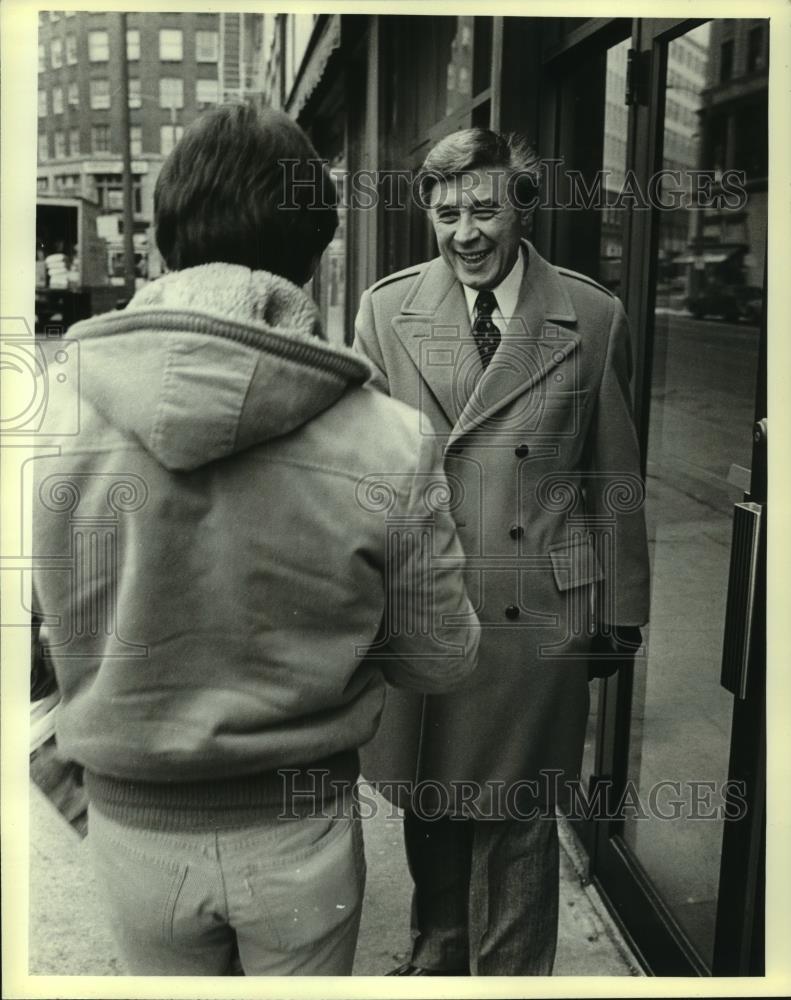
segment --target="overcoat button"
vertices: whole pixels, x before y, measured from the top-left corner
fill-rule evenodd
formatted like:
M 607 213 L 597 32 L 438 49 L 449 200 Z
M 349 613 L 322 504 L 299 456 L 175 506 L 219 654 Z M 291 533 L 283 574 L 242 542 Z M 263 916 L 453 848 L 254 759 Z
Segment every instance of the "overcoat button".
M 518 618 L 520 613 L 519 608 L 515 605 L 510 605 L 505 608 L 505 613 L 506 617 L 512 620 Z
M 528 456 L 529 452 L 529 446 L 526 444 L 521 444 L 515 448 L 515 455 L 520 458 Z
M 520 525 L 513 525 L 509 531 L 510 537 L 516 540 L 520 538 L 524 535 L 524 528 Z

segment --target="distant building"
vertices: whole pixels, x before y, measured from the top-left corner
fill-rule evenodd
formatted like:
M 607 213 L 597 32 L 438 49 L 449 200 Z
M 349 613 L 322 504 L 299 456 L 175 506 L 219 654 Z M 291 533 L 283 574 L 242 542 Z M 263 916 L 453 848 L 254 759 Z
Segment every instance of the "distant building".
M 722 19 L 711 22 L 711 53 L 700 115 L 703 161 L 712 164 L 718 177 L 726 170 L 738 168 L 745 174 L 746 203 L 741 211 L 708 209 L 700 215 L 699 228 L 692 241 L 694 250 L 716 260 L 723 277 L 740 275 L 746 285 L 761 286 L 763 279 L 763 250 L 766 239 L 768 180 L 768 120 L 766 112 L 766 95 L 768 83 L 769 39 L 768 23 L 763 19 Z
M 38 62 L 38 189 L 40 193 L 83 196 L 98 204 L 105 217 L 101 231 L 107 235 L 111 274 L 122 274 L 122 139 L 119 101 L 122 45 L 120 15 L 112 12 L 40 12 L 39 17 Z M 147 256 L 153 212 L 153 190 L 161 165 L 184 129 L 204 110 L 224 100 L 250 96 L 256 64 L 250 53 L 260 50 L 263 16 L 243 14 L 131 12 L 127 14 L 126 51 L 129 70 L 130 139 L 133 177 L 135 244 L 141 255 Z

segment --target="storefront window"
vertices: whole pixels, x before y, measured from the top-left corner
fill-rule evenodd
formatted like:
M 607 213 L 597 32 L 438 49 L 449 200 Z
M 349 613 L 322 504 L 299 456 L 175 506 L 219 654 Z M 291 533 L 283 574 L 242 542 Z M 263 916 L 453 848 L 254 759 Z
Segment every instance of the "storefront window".
M 646 503 L 652 559 L 652 599 L 646 661 L 638 661 L 634 672 L 629 773 L 642 801 L 656 801 L 651 815 L 626 820 L 623 838 L 707 966 L 712 963 L 723 828 L 723 785 L 728 775 L 733 697 L 720 683 L 733 506 L 749 487 L 767 217 L 766 178 L 755 176 L 738 206 L 732 201 L 660 211 L 656 272 L 653 349 L 646 469 Z M 714 171 L 721 132 L 731 133 L 738 115 L 752 118 L 758 136 L 764 135 L 767 116 L 767 90 L 742 81 L 751 69 L 733 62 L 733 51 L 747 53 L 750 21 L 709 22 L 682 35 L 668 44 L 667 102 L 664 123 L 664 167 L 679 170 L 682 190 L 689 188 L 690 170 Z M 724 150 L 722 165 L 751 169 L 735 148 Z
M 621 291 L 621 274 L 623 262 L 623 209 L 614 206 L 615 197 L 621 191 L 625 176 L 627 148 L 628 109 L 624 106 L 627 54 L 631 40 L 626 39 L 606 50 L 606 70 L 605 75 L 602 168 L 602 183 L 605 204 L 609 206 L 600 210 L 599 261 L 598 280 L 617 294 Z M 583 787 L 587 788 L 595 767 L 596 734 L 599 723 L 598 707 L 601 682 L 597 680 L 590 684 L 590 706 L 581 771 Z
M 399 100 L 403 114 L 403 128 L 408 142 L 413 149 L 446 119 L 460 117 L 456 127 L 460 128 L 473 123 L 473 112 L 486 100 L 491 82 L 492 50 L 492 27 L 490 17 L 460 17 L 402 18 L 401 29 L 410 41 L 409 47 L 401 50 L 398 55 L 400 77 Z M 482 111 L 488 125 L 488 103 Z
M 445 113 L 449 114 L 470 99 L 472 92 L 473 38 L 473 17 L 457 17 L 455 21 L 455 31 L 450 42 L 449 58 L 447 64 Z M 452 30 L 454 26 L 452 22 L 447 26 Z
M 628 110 L 624 102 L 627 68 L 627 54 L 631 40 L 626 39 L 607 50 L 605 101 L 604 142 L 602 157 L 604 198 L 605 207 L 601 212 L 600 262 L 598 280 L 617 294 L 621 293 L 621 273 L 623 261 L 623 235 L 624 211 L 617 203 L 617 197 L 623 188 L 627 155 Z
M 347 326 L 346 311 L 346 283 L 347 209 L 341 202 L 338 207 L 338 226 L 331 242 L 322 256 L 317 277 L 317 298 L 326 336 L 330 343 L 341 345 L 348 343 L 350 332 Z M 347 167 L 345 155 L 341 154 L 330 160 L 330 170 L 341 192 Z

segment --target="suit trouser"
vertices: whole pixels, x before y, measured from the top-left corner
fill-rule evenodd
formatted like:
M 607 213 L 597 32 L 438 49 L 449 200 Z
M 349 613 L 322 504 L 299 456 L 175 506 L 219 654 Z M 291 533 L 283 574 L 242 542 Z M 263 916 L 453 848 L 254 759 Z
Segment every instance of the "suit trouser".
M 129 972 L 138 975 L 235 975 L 241 970 L 247 975 L 351 975 L 366 875 L 360 817 L 313 817 L 296 820 L 266 820 L 248 828 L 199 832 L 165 832 L 121 826 L 90 807 L 88 840 L 98 889 Z
M 415 884 L 412 905 L 413 964 L 423 968 L 451 972 L 467 969 L 473 975 L 551 975 L 557 942 L 559 878 L 559 850 L 556 818 L 484 820 L 442 818 L 426 821 L 407 811 L 404 826 L 407 860 Z

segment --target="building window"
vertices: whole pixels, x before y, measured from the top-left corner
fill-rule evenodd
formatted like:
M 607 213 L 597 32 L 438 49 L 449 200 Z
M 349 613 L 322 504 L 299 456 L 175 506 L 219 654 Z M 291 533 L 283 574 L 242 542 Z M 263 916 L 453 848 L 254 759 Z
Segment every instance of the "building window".
M 80 133 L 79 128 L 71 128 L 69 134 L 69 150 L 71 156 L 77 156 L 80 152 Z
M 106 152 L 110 152 L 110 127 L 106 124 L 101 125 L 93 125 L 91 131 L 91 142 L 92 152 L 97 153 Z
M 179 78 L 161 78 L 159 82 L 160 100 L 160 107 L 164 109 L 175 108 L 183 108 L 183 81 Z
M 122 177 L 119 173 L 105 175 L 99 174 L 95 175 L 95 179 L 97 198 L 100 207 L 106 210 L 119 212 L 123 210 L 123 184 Z M 132 180 L 133 200 L 133 211 L 138 214 L 142 212 L 141 181 L 140 176 L 133 176 Z
M 38 117 L 44 117 L 47 115 L 47 92 L 39 89 L 38 96 Z
M 720 71 L 720 82 L 725 82 L 731 79 L 733 75 L 734 45 L 734 40 L 729 40 L 721 44 Z
M 38 158 L 39 162 L 49 159 L 49 142 L 47 133 L 39 133 L 38 138 Z
M 38 177 L 37 180 L 37 193 L 46 194 L 49 190 L 49 178 L 45 177 Z M 39 140 L 40 140 L 39 144 L 41 147 L 41 141 L 42 137 L 40 135 Z
M 128 81 L 128 108 L 141 108 L 142 104 L 141 85 L 141 80 L 138 78 L 130 78 Z
M 51 41 L 51 64 L 53 68 L 60 68 L 63 64 L 63 48 L 61 39 L 56 38 Z
M 38 49 L 38 71 L 43 72 L 46 68 L 46 48 L 44 44 L 39 44 Z
M 54 135 L 54 139 L 55 159 L 61 159 L 66 157 L 66 137 L 64 131 L 56 131 Z
M 66 37 L 66 60 L 68 65 L 73 65 L 77 63 L 77 39 L 75 34 L 68 34 Z
M 753 73 L 766 69 L 766 59 L 764 53 L 764 29 L 762 25 L 759 25 L 750 30 L 748 38 L 748 49 L 747 66 L 748 72 Z
M 109 81 L 106 79 L 96 79 L 90 81 L 90 105 L 92 109 L 97 110 L 110 108 L 110 100 Z
M 52 91 L 52 102 L 53 114 L 63 114 L 63 91 L 62 87 L 55 87 Z
M 183 52 L 182 31 L 179 29 L 161 29 L 159 32 L 159 55 L 161 60 L 166 61 L 182 61 Z
M 77 82 L 72 82 L 68 84 L 67 93 L 67 102 L 69 106 L 75 107 L 79 105 L 79 90 Z
M 130 61 L 136 61 L 140 59 L 140 29 L 130 29 L 126 31 L 127 49 L 127 59 Z
M 219 39 L 218 32 L 214 31 L 196 31 L 196 61 L 200 63 L 217 63 L 219 56 Z
M 105 62 L 109 60 L 109 39 L 108 32 L 104 30 L 89 31 L 89 60 L 92 62 Z
M 130 128 L 130 152 L 131 156 L 138 156 L 142 155 L 142 125 L 132 125 Z
M 183 135 L 183 126 L 177 125 L 168 125 L 160 126 L 160 153 L 165 156 L 169 154 L 175 145 Z
M 213 79 L 198 79 L 196 82 L 196 101 L 199 106 L 215 104 L 219 103 L 219 84 L 217 80 Z
M 64 194 L 75 193 L 79 190 L 80 175 L 66 174 L 54 176 L 54 186 L 57 194 Z

